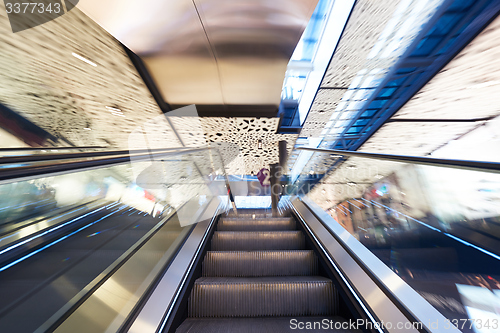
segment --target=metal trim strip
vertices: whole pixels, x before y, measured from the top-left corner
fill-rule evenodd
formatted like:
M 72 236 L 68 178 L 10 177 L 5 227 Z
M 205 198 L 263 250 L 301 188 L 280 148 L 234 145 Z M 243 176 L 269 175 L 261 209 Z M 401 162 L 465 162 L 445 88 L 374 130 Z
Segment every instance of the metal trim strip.
M 448 320 L 396 274 L 385 265 L 356 239 L 310 199 L 300 197 L 300 201 L 296 200 L 292 203 L 293 207 L 303 205 L 300 211 L 306 218 L 308 225 L 317 233 L 319 241 L 323 242 L 346 276 L 378 317 L 385 322 L 400 322 L 399 318 L 395 320 L 394 314 L 397 313 L 399 317 L 403 316 L 406 321 L 410 322 L 400 308 L 401 307 L 419 322 L 423 324 L 424 332 L 440 333 L 461 332 L 452 326 Z M 401 332 L 406 330 L 394 328 L 388 332 Z M 385 291 L 379 286 L 377 281 L 385 287 Z M 389 297 L 385 292 L 390 292 L 393 297 Z M 397 306 L 391 298 L 400 303 Z M 360 266 L 359 262 L 363 263 L 364 267 Z

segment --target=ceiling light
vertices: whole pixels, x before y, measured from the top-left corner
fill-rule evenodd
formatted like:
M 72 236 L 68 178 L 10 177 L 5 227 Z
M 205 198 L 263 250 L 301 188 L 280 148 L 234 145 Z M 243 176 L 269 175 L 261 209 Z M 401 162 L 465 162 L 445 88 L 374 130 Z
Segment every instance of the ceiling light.
M 122 113 L 122 110 L 120 109 L 108 106 L 106 106 L 107 109 L 112 112 Z
M 97 64 L 96 64 L 89 60 L 75 53 L 72 53 L 72 55 L 78 59 L 83 61 L 95 67 L 97 67 Z
M 90 131 L 92 129 L 88 128 L 84 128 L 84 130 L 89 130 Z
M 347 185 L 352 186 L 358 185 L 356 183 L 352 182 L 348 182 Z
M 500 81 L 495 80 L 489 81 L 472 85 L 466 88 L 469 89 L 478 89 L 488 87 L 494 85 L 500 84 Z
M 262 149 L 262 140 L 258 140 L 258 149 Z
M 353 170 L 357 169 L 357 167 L 353 165 L 349 165 L 351 166 L 348 166 L 345 168 Z
M 108 106 L 106 106 L 106 110 L 107 108 L 113 115 L 125 117 L 123 113 L 120 109 Z
M 384 177 L 381 175 L 376 175 L 375 178 L 380 179 Z

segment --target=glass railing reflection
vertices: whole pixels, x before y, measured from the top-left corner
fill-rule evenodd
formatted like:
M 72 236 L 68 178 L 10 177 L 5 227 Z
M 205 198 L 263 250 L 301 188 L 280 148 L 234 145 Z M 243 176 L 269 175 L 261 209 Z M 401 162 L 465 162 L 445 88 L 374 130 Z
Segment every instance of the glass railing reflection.
M 78 171 L 48 174 L 4 181 L 0 184 L 0 194 L 3 199 L 0 204 L 0 294 L 0 307 L 5 309 L 0 316 L 0 328 L 7 331 L 29 332 L 55 330 L 67 313 L 73 313 L 72 318 L 86 317 L 87 309 L 99 309 L 94 321 L 82 329 L 86 331 L 115 331 L 126 321 L 151 284 L 174 256 L 176 251 L 195 223 L 212 218 L 214 197 L 227 193 L 224 162 L 216 150 L 203 149 L 190 152 L 184 151 L 150 159 L 134 159 L 129 162 Z M 58 328 L 63 331 L 73 322 L 69 320 Z M 51 161 L 35 162 L 35 167 L 51 163 Z M 19 318 L 31 318 L 25 322 Z
M 500 174 L 390 162 L 382 162 L 350 157 L 337 171 L 326 176 L 307 195 L 330 214 L 334 219 L 435 307 L 463 332 L 496 332 L 500 327 L 500 304 L 499 300 L 500 270 Z M 472 321 L 478 325 L 469 325 Z

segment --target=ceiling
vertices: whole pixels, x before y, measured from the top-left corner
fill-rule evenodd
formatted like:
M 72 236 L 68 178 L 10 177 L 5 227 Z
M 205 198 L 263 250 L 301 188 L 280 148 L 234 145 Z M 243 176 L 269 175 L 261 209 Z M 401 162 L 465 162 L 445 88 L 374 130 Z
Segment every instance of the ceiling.
M 317 0 L 179 0 L 173 1 L 151 0 L 107 0 L 80 0 L 77 6 L 116 38 L 141 57 L 166 102 L 173 107 L 192 104 L 212 106 L 211 110 L 224 109 L 231 111 L 233 105 L 266 106 L 277 114 L 286 67 L 295 47 L 317 4 Z M 251 116 L 251 109 L 245 108 L 246 116 Z

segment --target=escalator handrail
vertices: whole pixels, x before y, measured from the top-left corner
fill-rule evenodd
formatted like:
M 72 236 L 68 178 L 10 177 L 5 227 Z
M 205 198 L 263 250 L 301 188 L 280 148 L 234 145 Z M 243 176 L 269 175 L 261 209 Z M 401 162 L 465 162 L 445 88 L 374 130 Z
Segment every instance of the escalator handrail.
M 126 163 L 131 161 L 148 160 L 169 156 L 187 154 L 214 148 L 206 147 L 204 148 L 180 148 L 173 150 L 162 150 L 162 152 L 151 152 L 133 153 L 121 151 L 117 154 L 105 157 L 82 160 L 80 158 L 76 160 L 56 160 L 57 162 L 47 164 L 39 161 L 36 163 L 21 165 L 17 164 L 10 167 L 8 165 L 0 169 L 0 181 L 4 181 L 41 175 L 46 174 L 79 170 L 97 167 Z
M 148 153 L 153 154 L 170 151 L 184 150 L 188 150 L 193 148 L 179 147 L 177 148 L 149 149 L 129 150 L 113 150 L 89 152 L 75 152 L 67 153 L 45 154 L 32 155 L 12 156 L 8 156 L 0 157 L 0 164 L 21 163 L 26 163 L 46 161 L 67 159 L 90 158 L 109 156 L 133 155 L 135 154 Z
M 0 148 L 0 152 L 6 152 L 25 151 L 34 151 L 55 150 L 73 150 L 94 149 L 105 149 L 109 147 L 99 146 L 69 146 L 67 147 L 18 147 L 10 148 L 12 147 L 4 148 Z
M 386 154 L 343 150 L 318 148 L 306 147 L 298 147 L 297 150 L 311 151 L 315 152 L 341 155 L 346 156 L 389 161 L 413 164 L 460 169 L 485 172 L 500 173 L 500 163 L 496 162 L 486 161 L 460 160 L 428 157 L 419 156 L 399 155 Z
M 372 253 L 363 246 L 353 248 L 353 243 L 359 243 L 349 235 L 350 243 L 348 244 L 343 236 L 333 229 L 336 227 L 344 233 L 344 229 L 337 223 L 327 223 L 327 220 L 335 221 L 325 212 L 320 209 L 313 201 L 306 197 L 296 197 L 330 234 L 341 247 L 360 268 L 393 303 L 410 322 L 422 323 L 422 332 L 441 332 L 446 321 L 443 315 L 439 312 L 415 291 L 405 283 L 394 283 L 401 279 L 386 266 Z M 452 332 L 460 332 L 457 328 L 452 326 L 444 330 Z M 439 323 L 436 327 L 432 327 L 431 323 Z M 294 206 L 291 199 L 289 200 L 289 205 Z M 392 285 L 386 283 L 391 280 Z

